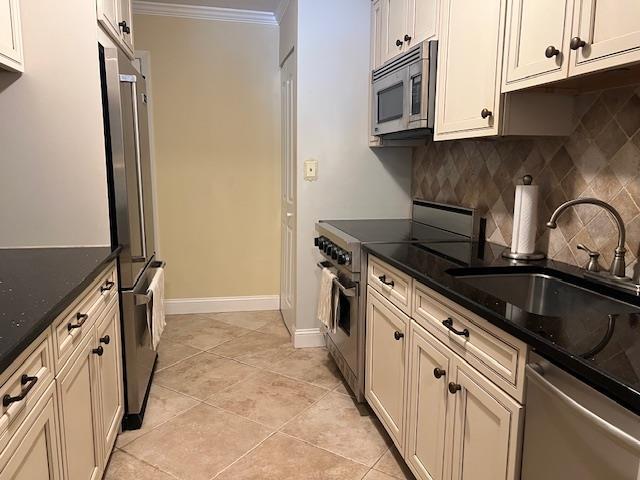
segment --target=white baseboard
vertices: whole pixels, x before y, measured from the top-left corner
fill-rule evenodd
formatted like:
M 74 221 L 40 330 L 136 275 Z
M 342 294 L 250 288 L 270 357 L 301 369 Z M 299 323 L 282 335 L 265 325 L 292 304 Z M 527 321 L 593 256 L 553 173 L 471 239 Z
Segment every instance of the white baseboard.
M 250 311 L 271 310 L 279 310 L 280 298 L 278 295 L 269 295 L 265 296 L 225 297 L 195 298 L 169 299 L 165 299 L 165 310 L 167 314 L 217 313 L 224 312 Z
M 296 329 L 294 334 L 293 343 L 295 348 L 325 347 L 325 341 L 324 334 L 320 328 L 312 328 L 310 329 Z

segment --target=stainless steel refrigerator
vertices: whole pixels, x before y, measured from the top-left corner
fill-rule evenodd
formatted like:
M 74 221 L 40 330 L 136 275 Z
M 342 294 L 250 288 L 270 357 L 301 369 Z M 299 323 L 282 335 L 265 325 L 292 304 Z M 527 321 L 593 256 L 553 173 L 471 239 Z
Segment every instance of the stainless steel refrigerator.
M 109 196 L 112 245 L 120 245 L 122 249 L 119 259 L 119 270 L 120 300 L 124 363 L 125 406 L 124 429 L 138 429 L 142 424 L 157 355 L 156 351 L 151 347 L 148 317 L 153 299 L 148 290 L 151 281 L 164 264 L 155 258 L 154 228 L 146 85 L 145 79 L 126 56 L 116 48 L 99 45 Z

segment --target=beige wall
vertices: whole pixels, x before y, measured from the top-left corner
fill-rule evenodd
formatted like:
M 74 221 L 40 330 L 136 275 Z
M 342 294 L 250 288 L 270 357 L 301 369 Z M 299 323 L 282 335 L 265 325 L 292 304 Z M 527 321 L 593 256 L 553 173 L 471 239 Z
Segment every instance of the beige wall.
M 98 59 L 96 11 L 94 2 L 83 0 L 66 0 L 61 2 L 23 1 L 21 5 L 25 71 L 22 75 L 0 70 L 0 247 L 30 246 L 106 245 L 110 243 L 104 140 Z
M 278 28 L 274 26 L 142 15 L 135 17 L 136 49 L 150 51 L 151 57 L 158 205 L 161 257 L 167 261 L 167 298 L 196 298 L 279 294 L 280 235 L 279 231 L 280 203 Z

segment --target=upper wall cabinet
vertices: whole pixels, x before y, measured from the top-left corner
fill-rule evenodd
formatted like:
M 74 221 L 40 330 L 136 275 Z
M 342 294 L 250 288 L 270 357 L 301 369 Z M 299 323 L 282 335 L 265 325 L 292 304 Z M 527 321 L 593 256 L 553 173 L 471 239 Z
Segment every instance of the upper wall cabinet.
M 570 45 L 572 56 L 569 74 L 574 75 L 592 72 L 596 70 L 614 67 L 634 62 L 640 61 L 640 2 L 636 0 L 575 0 L 572 34 Z
M 373 26 L 372 33 L 373 51 L 380 54 L 373 54 L 373 68 L 376 68 L 393 57 L 406 51 L 415 45 L 436 35 L 438 8 L 439 0 L 376 0 L 373 4 Z
M 506 92 L 561 80 L 570 77 L 640 61 L 640 2 L 633 0 L 513 0 L 509 2 L 507 18 L 504 77 L 502 91 Z
M 506 32 L 507 44 L 505 48 L 503 92 L 566 78 L 568 73 L 569 39 L 573 8 L 573 0 L 510 0 L 508 6 Z
M 23 56 L 19 4 L 19 0 L 0 0 L 0 68 L 4 68 L 12 71 L 23 72 Z
M 500 112 L 500 84 L 503 20 L 506 0 L 488 0 L 480 2 L 473 0 L 443 0 L 439 36 L 438 87 L 436 121 L 436 140 L 441 139 L 491 135 L 497 135 Z
M 133 42 L 132 19 L 132 11 L 131 0 L 97 0 L 97 17 L 99 23 L 104 29 L 120 46 L 129 57 L 133 59 L 134 51 Z

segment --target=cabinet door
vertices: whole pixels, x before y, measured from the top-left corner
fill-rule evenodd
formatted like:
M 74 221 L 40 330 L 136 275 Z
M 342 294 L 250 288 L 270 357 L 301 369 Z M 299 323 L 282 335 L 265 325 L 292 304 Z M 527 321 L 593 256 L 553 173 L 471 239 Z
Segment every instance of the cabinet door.
M 97 332 L 99 348 L 102 348 L 102 355 L 97 357 L 97 370 L 99 375 L 101 406 L 101 429 L 103 436 L 103 462 L 106 464 L 116 439 L 123 414 L 123 397 L 120 336 L 119 311 L 115 302 L 110 308 L 97 327 Z
M 385 426 L 397 447 L 402 452 L 403 446 L 405 402 L 405 372 L 407 349 L 406 335 L 408 330 L 409 319 L 403 313 L 382 297 L 373 288 L 368 289 L 366 320 L 366 352 L 365 395 L 371 406 Z
M 585 42 L 584 46 L 578 47 L 573 53 L 569 75 L 580 74 L 606 68 L 610 68 L 632 62 L 640 61 L 640 2 L 636 0 L 575 0 L 573 31 L 572 36 Z
M 88 336 L 81 346 L 77 355 L 70 359 L 57 379 L 59 407 L 62 435 L 62 448 L 64 476 L 66 480 L 94 480 L 100 478 L 101 472 L 100 449 L 99 395 L 94 348 L 96 342 L 94 333 Z
M 450 455 L 450 474 L 446 477 L 457 480 L 515 480 L 519 478 L 518 452 L 521 434 L 522 407 L 462 360 L 454 359 L 454 373 L 449 380 L 449 411 L 446 450 Z
M 132 23 L 133 17 L 131 0 L 120 0 L 119 13 L 121 22 L 123 22 L 123 27 L 120 29 L 122 37 L 125 52 L 133 59 L 134 52 L 133 33 L 133 27 Z
M 506 31 L 505 61 L 503 91 L 509 91 L 567 78 L 570 53 L 569 42 L 573 9 L 573 0 L 512 0 L 508 4 Z
M 0 67 L 4 67 L 14 71 L 23 71 L 22 46 L 22 39 L 19 6 L 19 0 L 0 0 Z
M 410 343 L 410 366 L 408 395 L 407 440 L 405 458 L 417 477 L 423 480 L 443 480 L 445 437 L 448 393 L 448 380 L 450 373 L 452 353 L 434 337 L 412 320 Z
M 408 5 L 407 28 L 407 33 L 411 38 L 404 47 L 409 48 L 421 42 L 436 36 L 437 23 L 438 19 L 438 10 L 439 0 L 409 0 Z
M 0 462 L 5 467 L 1 467 L 0 480 L 61 480 L 59 445 L 59 434 L 56 411 L 55 386 L 52 382 L 51 385 L 26 419 L 20 429 L 15 435 L 2 454 Z
M 371 63 L 372 69 L 376 69 L 383 63 L 382 58 L 382 46 L 383 41 L 382 28 L 382 4 L 383 0 L 377 0 L 372 3 L 371 26 Z
M 442 140 L 457 138 L 495 135 L 499 133 L 500 102 L 503 32 L 506 0 L 443 0 L 439 31 L 440 37 L 438 71 L 438 86 L 435 139 Z
M 383 63 L 404 51 L 405 47 L 404 37 L 408 34 L 407 27 L 408 0 L 382 0 L 382 32 L 383 36 L 382 51 L 382 61 Z
M 119 11 L 119 6 L 120 0 L 97 0 L 97 14 L 98 22 L 105 28 L 108 33 L 116 39 L 120 38 L 120 31 L 119 20 L 120 16 Z

